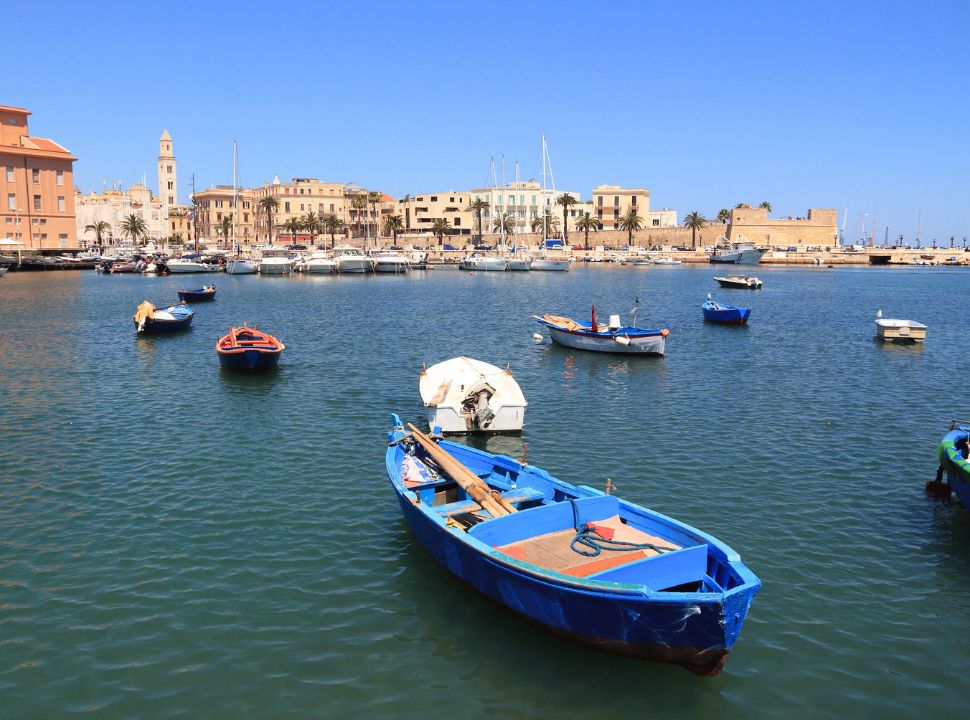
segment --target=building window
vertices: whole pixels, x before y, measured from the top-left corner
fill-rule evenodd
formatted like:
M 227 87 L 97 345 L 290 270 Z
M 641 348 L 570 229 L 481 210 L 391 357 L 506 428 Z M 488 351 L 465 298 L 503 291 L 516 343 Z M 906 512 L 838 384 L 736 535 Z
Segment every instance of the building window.
M 169 196 L 168 199 L 168 204 L 174 204 L 174 198 L 173 196 Z
M 216 200 L 215 205 L 216 208 L 221 208 L 223 205 L 223 201 L 221 200 Z
M 531 205 L 533 205 L 533 206 L 537 204 L 537 201 L 536 196 L 531 196 Z
M 168 165 L 167 168 L 167 173 L 170 174 L 173 172 L 173 169 L 171 165 Z
M 614 206 L 619 206 L 620 203 L 619 196 L 614 196 Z
M 13 210 L 17 210 L 16 195 L 13 193 L 8 193 L 8 209 Z
M 172 190 L 173 188 L 174 183 L 172 181 L 168 181 L 167 184 L 167 189 Z
M 333 203 L 331 203 L 330 206 L 330 212 L 333 213 L 335 207 Z
M 34 184 L 39 184 L 40 180 L 40 170 L 35 167 L 32 171 L 32 179 Z
M 598 196 L 597 199 L 597 205 L 598 207 L 602 207 L 603 205 L 603 196 Z
M 284 212 L 286 213 L 290 213 L 290 204 L 288 201 L 284 203 Z
M 65 212 L 65 200 L 64 196 L 57 196 L 57 202 L 58 212 Z
M 249 215 L 248 213 L 244 213 L 244 222 L 248 223 L 249 221 Z
M 58 238 L 60 247 L 65 247 L 67 243 L 68 239 L 68 238 L 67 234 L 59 234 Z
M 652 225 L 655 227 L 659 227 L 660 223 L 659 219 L 653 219 L 652 221 Z
M 461 218 L 455 218 L 454 221 L 454 225 L 455 227 L 459 227 L 461 224 Z
M 431 202 L 436 202 L 437 200 L 437 196 L 431 196 L 430 199 Z M 420 201 L 420 198 L 419 199 Z
M 635 195 L 633 195 L 631 199 L 631 205 L 635 207 L 637 204 L 637 196 Z
M 6 166 L 6 176 L 7 182 L 14 182 L 14 170 L 13 166 Z
M 46 241 L 48 237 L 47 233 L 41 233 L 41 235 L 40 237 L 42 241 Z
M 64 186 L 64 170 L 56 170 L 56 182 L 57 186 Z
M 41 195 L 33 195 L 33 206 L 34 210 L 42 210 L 41 203 Z
M 222 213 L 216 213 L 216 218 L 217 222 L 222 220 Z

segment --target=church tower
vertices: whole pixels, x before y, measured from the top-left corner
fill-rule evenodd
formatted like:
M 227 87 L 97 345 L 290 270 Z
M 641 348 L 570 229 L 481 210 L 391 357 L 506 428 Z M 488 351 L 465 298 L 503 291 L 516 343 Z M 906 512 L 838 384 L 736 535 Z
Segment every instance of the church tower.
M 158 157 L 158 196 L 160 201 L 165 208 L 178 204 L 176 161 L 172 148 L 172 139 L 166 128 L 160 139 L 160 153 Z

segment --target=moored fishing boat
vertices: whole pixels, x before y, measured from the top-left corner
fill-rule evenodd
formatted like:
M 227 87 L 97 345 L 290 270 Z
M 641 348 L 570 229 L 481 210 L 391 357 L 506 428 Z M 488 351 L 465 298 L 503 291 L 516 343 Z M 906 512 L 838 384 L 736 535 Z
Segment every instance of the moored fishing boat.
M 632 312 L 634 325 L 626 326 L 622 325 L 619 315 L 610 315 L 608 324 L 597 323 L 595 306 L 592 307 L 591 323 L 582 323 L 569 318 L 547 314 L 532 317 L 548 329 L 554 342 L 567 347 L 602 352 L 636 354 L 663 355 L 665 351 L 665 341 L 670 332 L 666 328 L 658 329 L 651 329 L 636 327 L 636 314 L 640 304 L 638 300 Z
M 493 433 L 521 431 L 527 404 L 523 394 L 510 369 L 503 369 L 484 362 L 465 357 L 456 357 L 422 370 L 419 379 L 419 389 L 423 403 L 427 409 L 429 428 L 439 427 L 443 433 Z
M 415 539 L 440 565 L 477 591 L 558 637 L 609 652 L 682 665 L 698 674 L 715 675 L 721 669 L 738 636 L 761 583 L 729 546 L 692 526 L 587 486 L 574 486 L 537 467 L 452 442 L 437 443 L 411 425 L 409 433 L 394 414 L 386 454 L 386 469 L 406 523 Z
M 196 290 L 178 290 L 179 299 L 184 302 L 194 302 L 205 301 L 214 299 L 216 293 L 216 289 L 214 285 L 208 285 Z
M 936 479 L 927 483 L 927 490 L 938 498 L 948 498 L 954 492 L 964 507 L 970 510 L 970 463 L 967 458 L 970 451 L 970 421 L 962 420 L 952 420 L 949 431 L 937 447 L 936 452 L 939 462 Z M 945 474 L 946 482 L 942 482 Z
M 727 324 L 745 324 L 750 314 L 750 308 L 739 307 L 718 303 L 709 294 L 706 300 L 702 303 L 701 307 L 703 312 L 704 319 L 709 321 Z
M 188 328 L 191 324 L 194 312 L 190 306 L 183 304 L 167 306 L 158 308 L 149 301 L 145 300 L 138 307 L 134 316 L 134 323 L 138 334 L 158 334 L 178 331 Z
M 749 264 L 754 265 L 759 264 L 766 250 L 757 248 L 752 242 L 740 238 L 735 242 L 730 242 L 722 236 L 709 257 L 709 261 L 713 263 L 732 264 Z
M 927 325 L 912 320 L 889 318 L 882 318 L 881 310 L 877 310 L 875 323 L 877 332 L 876 338 L 885 342 L 902 343 L 925 343 Z
M 217 341 L 215 348 L 219 357 L 221 367 L 232 370 L 254 373 L 276 367 L 285 345 L 275 337 L 254 327 L 250 328 L 244 324 L 242 327 L 231 327 L 228 333 Z
M 715 276 L 715 280 L 723 287 L 727 288 L 748 289 L 756 289 L 761 288 L 763 284 L 761 280 L 755 277 L 751 277 L 744 275 L 728 275 L 726 276 Z

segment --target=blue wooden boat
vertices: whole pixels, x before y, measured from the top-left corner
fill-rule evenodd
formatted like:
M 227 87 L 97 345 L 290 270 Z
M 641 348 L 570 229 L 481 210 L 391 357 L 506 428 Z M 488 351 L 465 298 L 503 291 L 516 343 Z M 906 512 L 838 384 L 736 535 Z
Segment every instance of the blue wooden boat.
M 249 329 L 245 324 L 241 327 L 231 327 L 228 334 L 219 339 L 216 344 L 216 350 L 220 360 L 221 367 L 231 370 L 254 373 L 277 367 L 281 353 L 285 349 L 285 345 L 275 337 L 259 330 L 255 326 Z
M 945 490 L 945 497 L 949 499 L 951 492 L 956 495 L 965 508 L 970 509 L 970 464 L 967 457 L 970 452 L 970 421 L 952 420 L 949 431 L 938 446 L 936 452 L 940 464 L 938 470 L 934 489 L 928 483 L 927 490 L 934 490 L 933 495 L 944 496 L 941 490 Z M 942 482 L 945 473 L 947 483 Z
M 159 308 L 147 300 L 139 305 L 134 316 L 134 323 L 138 334 L 154 334 L 174 332 L 188 328 L 191 324 L 194 314 L 192 308 L 185 304 L 172 305 Z
M 194 302 L 205 301 L 214 299 L 216 293 L 216 289 L 214 285 L 208 285 L 196 290 L 178 290 L 179 299 L 184 302 Z
M 705 320 L 721 323 L 732 324 L 745 324 L 750 314 L 750 309 L 736 306 L 721 304 L 715 301 L 709 296 L 701 306 Z
M 712 675 L 719 673 L 743 626 L 749 607 L 762 584 L 730 547 L 711 536 L 677 520 L 587 486 L 575 486 L 531 465 L 448 441 L 437 443 L 410 424 L 408 432 L 395 413 L 386 454 L 386 469 L 408 527 L 419 544 L 441 565 L 475 590 L 557 636 L 604 651 L 641 658 L 678 664 L 699 674 Z
M 554 342 L 567 347 L 601 352 L 658 355 L 664 355 L 666 337 L 670 334 L 668 329 L 651 329 L 622 325 L 618 315 L 611 315 L 609 323 L 598 323 L 594 304 L 590 323 L 579 322 L 572 319 L 548 314 L 532 317 L 539 323 L 548 329 Z M 634 323 L 639 303 L 639 297 L 633 311 Z

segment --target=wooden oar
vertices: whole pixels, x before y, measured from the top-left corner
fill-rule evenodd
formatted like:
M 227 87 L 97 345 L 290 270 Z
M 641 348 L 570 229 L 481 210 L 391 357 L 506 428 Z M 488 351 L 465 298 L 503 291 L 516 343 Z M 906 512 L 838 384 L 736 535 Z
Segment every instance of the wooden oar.
M 409 422 L 408 426 L 413 436 L 426 450 L 439 466 L 443 470 L 479 504 L 494 517 L 499 517 L 518 511 L 498 493 L 494 491 L 476 475 L 426 435 Z

